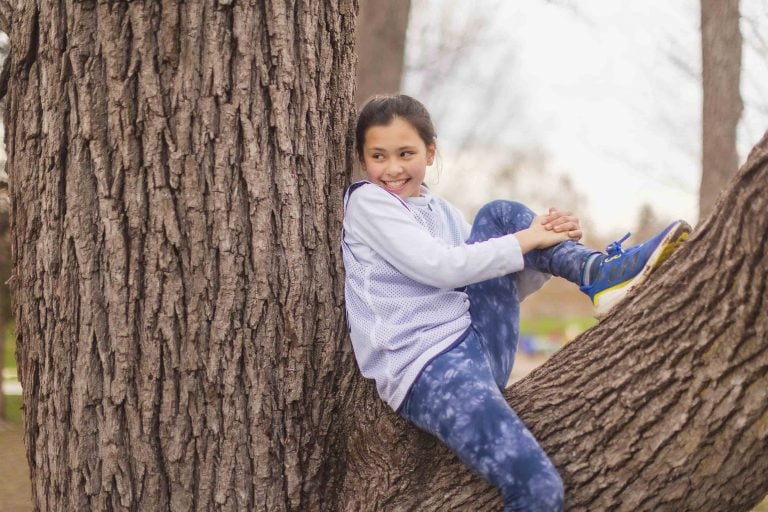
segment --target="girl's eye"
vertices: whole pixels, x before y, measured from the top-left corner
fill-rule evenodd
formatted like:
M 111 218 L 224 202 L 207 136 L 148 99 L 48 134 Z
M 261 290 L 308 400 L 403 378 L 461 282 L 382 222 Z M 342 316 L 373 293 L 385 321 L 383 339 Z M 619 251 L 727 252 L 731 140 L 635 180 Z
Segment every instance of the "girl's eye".
M 401 153 L 401 157 L 405 157 L 412 156 L 413 154 L 413 152 L 411 151 L 405 151 Z

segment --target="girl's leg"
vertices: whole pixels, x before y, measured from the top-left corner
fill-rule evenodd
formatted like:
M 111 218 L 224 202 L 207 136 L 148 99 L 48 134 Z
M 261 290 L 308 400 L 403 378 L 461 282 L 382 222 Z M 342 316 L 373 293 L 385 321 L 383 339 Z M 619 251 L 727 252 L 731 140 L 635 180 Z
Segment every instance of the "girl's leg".
M 516 274 L 512 274 L 470 285 L 466 290 L 470 300 L 470 311 L 473 326 L 479 331 L 490 355 L 490 365 L 496 382 L 500 388 L 505 387 L 513 366 L 519 333 L 519 303 L 516 285 Z M 477 213 L 468 242 L 473 243 L 517 232 L 530 226 L 535 215 L 528 207 L 516 202 L 499 200 L 487 204 Z M 547 273 L 565 278 L 580 285 L 582 268 L 589 256 L 595 252 L 578 243 L 569 241 L 561 243 L 547 249 L 531 251 L 524 256 L 525 266 Z
M 484 205 L 478 212 L 475 218 L 468 243 L 476 242 L 513 233 L 528 228 L 536 214 L 526 206 L 518 202 L 503 200 L 497 200 Z M 576 284 L 581 286 L 582 269 L 586 259 L 597 251 L 588 248 L 578 242 L 566 241 L 546 249 L 529 251 L 524 257 L 526 268 L 532 268 L 548 274 L 564 278 Z
M 453 451 L 464 464 L 499 489 L 504 499 L 505 511 L 561 511 L 563 506 L 563 484 L 557 471 L 535 439 L 504 399 L 488 365 L 487 354 L 476 332 L 472 330 L 464 341 L 449 351 L 439 356 L 426 366 L 412 387 L 400 411 L 404 417 L 422 429 L 436 436 Z

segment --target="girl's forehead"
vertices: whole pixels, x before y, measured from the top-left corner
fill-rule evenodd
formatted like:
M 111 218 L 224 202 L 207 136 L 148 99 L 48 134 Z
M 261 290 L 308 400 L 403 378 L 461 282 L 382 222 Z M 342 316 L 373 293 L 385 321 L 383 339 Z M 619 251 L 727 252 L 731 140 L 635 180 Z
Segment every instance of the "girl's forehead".
M 423 144 L 421 137 L 415 127 L 407 121 L 399 117 L 395 117 L 392 122 L 387 125 L 375 125 L 368 128 L 366 132 L 365 141 L 365 146 L 370 146 L 380 144 L 390 145 L 395 143 L 403 145 Z

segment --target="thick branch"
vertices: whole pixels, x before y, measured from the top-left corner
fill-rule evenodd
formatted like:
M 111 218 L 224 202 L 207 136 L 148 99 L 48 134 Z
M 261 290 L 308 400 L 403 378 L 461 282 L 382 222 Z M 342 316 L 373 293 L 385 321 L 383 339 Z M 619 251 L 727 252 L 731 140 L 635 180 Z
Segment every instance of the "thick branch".
M 732 510 L 748 510 L 768 492 L 768 306 L 766 302 L 768 263 L 763 244 L 768 235 L 768 191 L 768 137 L 767 133 L 715 208 L 716 213 L 699 226 L 690 240 L 656 273 L 639 293 L 628 298 L 612 315 L 560 351 L 532 375 L 507 390 L 506 396 L 551 456 L 565 480 L 568 510 Z M 347 510 L 356 509 L 355 497 L 366 496 L 368 507 L 375 500 L 379 509 L 417 510 L 492 509 L 501 505 L 496 491 L 474 477 L 434 440 L 382 409 L 371 408 L 350 441 L 348 481 L 345 490 Z

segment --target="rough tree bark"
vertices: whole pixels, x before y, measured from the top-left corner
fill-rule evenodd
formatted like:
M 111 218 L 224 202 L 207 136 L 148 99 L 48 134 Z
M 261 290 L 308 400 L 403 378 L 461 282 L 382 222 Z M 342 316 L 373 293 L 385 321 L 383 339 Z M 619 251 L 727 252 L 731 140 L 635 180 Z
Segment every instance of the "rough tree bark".
M 708 219 L 700 225 L 686 245 L 636 294 L 596 327 L 576 339 L 526 379 L 508 389 L 506 396 L 552 457 L 565 479 L 567 510 L 597 511 L 747 511 L 768 493 L 768 259 L 763 242 L 768 238 L 768 132 Z M 347 510 L 358 510 L 361 495 L 381 506 L 369 510 L 489 510 L 500 503 L 495 490 L 471 477 L 446 450 L 393 416 L 371 406 L 350 443 L 350 476 L 345 483 Z
M 341 193 L 350 173 L 354 18 L 354 2 L 221 1 L 47 2 L 29 0 L 14 11 L 7 121 L 18 343 L 25 405 L 25 438 L 36 510 L 484 510 L 500 504 L 495 492 L 473 477 L 432 440 L 397 419 L 358 375 L 343 328 L 341 263 L 339 253 Z M 510 392 L 511 401 L 544 443 L 565 476 L 572 510 L 741 510 L 766 493 L 768 363 L 764 239 L 768 231 L 766 188 L 768 159 L 765 139 L 717 212 L 641 294 Z
M 332 502 L 344 468 L 327 464 L 342 447 L 345 429 L 335 427 L 355 370 L 344 334 L 340 247 L 341 193 L 350 173 L 349 127 L 353 115 L 354 1 L 224 0 L 215 1 L 53 2 L 26 0 L 13 13 L 7 129 L 20 372 L 24 393 L 25 438 L 36 510 L 315 510 L 324 501 Z
M 355 94 L 356 105 L 361 106 L 367 98 L 375 94 L 399 93 L 403 74 L 405 46 L 411 0 L 393 0 L 383 3 L 373 0 L 360 0 L 356 45 L 358 57 L 357 70 L 357 86 Z
M 699 197 L 699 218 L 703 219 L 710 213 L 718 196 L 726 187 L 738 166 L 737 141 L 737 128 L 743 108 L 740 92 L 740 83 L 742 48 L 742 36 L 740 30 L 739 0 L 700 0 L 701 28 L 703 104 L 702 111 L 702 177 Z

